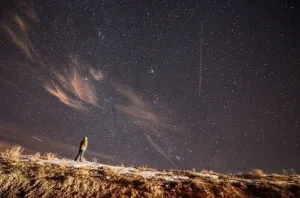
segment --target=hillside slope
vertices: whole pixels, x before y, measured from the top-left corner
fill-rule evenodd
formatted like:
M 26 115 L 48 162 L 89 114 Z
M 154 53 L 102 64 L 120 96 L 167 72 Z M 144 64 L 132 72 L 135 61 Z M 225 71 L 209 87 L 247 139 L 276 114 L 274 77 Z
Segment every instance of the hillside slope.
M 160 170 L 138 167 L 133 167 L 111 166 L 90 162 L 75 162 L 71 160 L 61 159 L 37 159 L 32 156 L 21 156 L 20 160 L 14 162 L 3 158 L 0 159 L 0 197 L 106 197 L 153 197 L 157 198 L 162 197 L 222 197 L 300 197 L 300 175 L 283 175 L 273 174 L 269 175 L 257 174 L 223 175 L 208 171 L 197 172 L 193 171 L 167 170 Z

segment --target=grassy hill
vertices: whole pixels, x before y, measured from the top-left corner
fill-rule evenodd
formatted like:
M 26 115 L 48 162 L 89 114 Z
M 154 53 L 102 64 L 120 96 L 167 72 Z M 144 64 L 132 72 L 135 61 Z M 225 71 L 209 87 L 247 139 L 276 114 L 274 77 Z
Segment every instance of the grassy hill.
M 289 175 L 270 174 L 266 175 L 261 170 L 256 170 L 249 173 L 233 175 L 220 174 L 209 171 L 204 171 L 198 172 L 190 170 L 160 170 L 142 167 L 134 167 L 112 166 L 91 162 L 76 162 L 66 159 L 58 159 L 52 154 L 21 155 L 22 149 L 19 147 L 14 147 L 1 153 L 0 166 L 0 197 L 152 197 L 156 198 L 163 197 L 240 197 L 300 197 L 300 175 L 293 174 Z

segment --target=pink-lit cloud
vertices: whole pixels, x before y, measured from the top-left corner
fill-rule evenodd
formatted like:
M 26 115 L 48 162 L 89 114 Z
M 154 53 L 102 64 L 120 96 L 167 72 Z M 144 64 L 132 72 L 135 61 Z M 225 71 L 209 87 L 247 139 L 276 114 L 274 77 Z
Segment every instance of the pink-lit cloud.
M 94 86 L 93 79 L 94 77 L 88 72 L 86 76 L 82 74 L 84 70 L 80 65 L 79 61 L 73 58 L 71 68 L 73 69 L 65 70 L 65 72 L 60 72 L 54 71 L 54 79 L 49 83 L 44 84 L 44 86 L 48 92 L 59 99 L 63 103 L 71 107 L 82 110 L 87 110 L 89 105 L 100 108 L 103 108 L 99 105 L 99 101 L 95 85 Z
M 81 110 L 86 110 L 86 109 L 79 101 L 72 99 L 65 91 L 64 92 L 60 86 L 53 82 L 49 83 L 44 85 L 44 86 L 47 91 L 51 94 L 56 97 L 64 104 L 71 107 Z
M 28 30 L 29 30 L 31 26 L 30 25 L 31 22 L 38 22 L 39 20 L 35 12 L 34 8 L 33 1 L 27 1 L 22 4 L 24 10 L 25 16 L 15 15 L 17 14 L 11 13 L 7 13 L 1 23 L 1 29 L 8 39 L 9 40 L 14 44 L 24 53 L 26 57 L 32 61 L 35 61 L 38 56 L 38 55 L 35 50 L 29 37 Z M 27 21 L 26 23 L 25 19 L 27 15 Z
M 103 75 L 102 71 L 93 69 L 94 68 L 90 68 L 90 73 L 95 80 L 99 80 L 98 81 L 103 79 L 104 77 L 104 73 Z

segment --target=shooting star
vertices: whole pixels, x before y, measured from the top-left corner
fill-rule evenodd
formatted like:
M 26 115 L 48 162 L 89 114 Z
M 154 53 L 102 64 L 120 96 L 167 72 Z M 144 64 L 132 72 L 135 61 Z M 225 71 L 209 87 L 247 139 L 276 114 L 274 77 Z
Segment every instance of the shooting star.
M 44 141 L 34 136 L 32 136 L 32 138 L 37 140 L 41 142 Z
M 200 40 L 201 38 L 200 43 L 200 59 L 199 74 L 199 97 L 201 97 L 202 89 L 202 50 L 203 52 L 202 47 L 202 39 L 203 41 L 202 37 L 203 31 L 202 25 L 201 23 L 201 27 Z

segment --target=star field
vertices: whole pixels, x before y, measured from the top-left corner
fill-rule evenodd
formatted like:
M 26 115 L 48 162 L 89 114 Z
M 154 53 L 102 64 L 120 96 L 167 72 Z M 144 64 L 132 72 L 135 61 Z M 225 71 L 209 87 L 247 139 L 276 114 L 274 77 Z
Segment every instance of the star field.
M 0 73 L 0 126 L 8 125 L 12 128 L 18 128 L 29 140 L 33 135 L 49 139 L 50 143 L 41 145 L 37 143 L 34 149 L 39 150 L 39 146 L 61 155 L 71 157 L 67 146 L 73 149 L 75 155 L 80 140 L 85 136 L 89 137 L 88 157 L 90 161 L 98 153 L 123 162 L 129 165 L 141 165 L 146 164 L 152 167 L 190 169 L 209 169 L 226 172 L 248 171 L 257 167 L 270 172 L 290 168 L 299 171 L 300 129 L 299 83 L 300 75 L 300 4 L 295 1 L 285 1 L 281 3 L 266 1 L 247 2 L 243 1 L 173 1 L 144 2 L 124 0 L 120 1 L 58 1 L 22 1 L 14 3 L 1 2 Z M 12 137 L 2 135 L 0 141 L 11 141 Z M 65 149 L 56 149 L 54 142 L 63 144 Z M 14 138 L 12 142 L 22 144 L 23 140 Z M 105 163 L 110 160 L 102 158 L 100 162 Z

